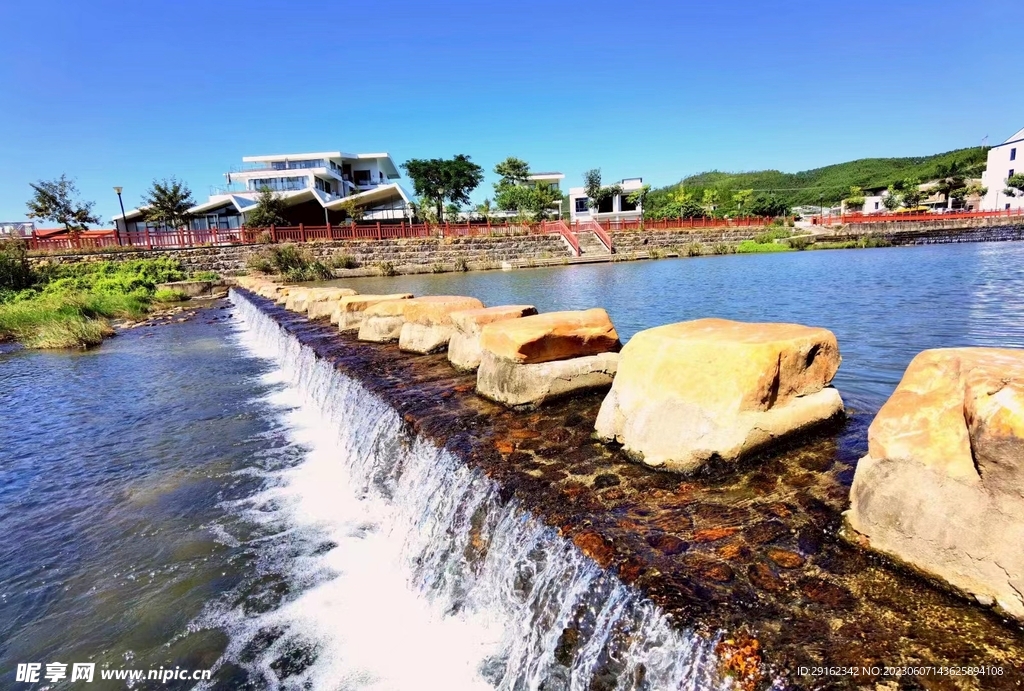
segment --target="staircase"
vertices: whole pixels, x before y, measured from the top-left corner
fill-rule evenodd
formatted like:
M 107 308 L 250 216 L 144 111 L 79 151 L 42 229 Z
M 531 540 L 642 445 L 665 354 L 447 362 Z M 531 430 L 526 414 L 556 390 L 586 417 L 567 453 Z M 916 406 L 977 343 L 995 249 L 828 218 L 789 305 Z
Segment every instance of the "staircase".
M 587 257 L 604 256 L 608 256 L 611 254 L 603 243 L 594 232 L 586 230 L 579 230 L 576 234 L 579 244 L 581 256 Z

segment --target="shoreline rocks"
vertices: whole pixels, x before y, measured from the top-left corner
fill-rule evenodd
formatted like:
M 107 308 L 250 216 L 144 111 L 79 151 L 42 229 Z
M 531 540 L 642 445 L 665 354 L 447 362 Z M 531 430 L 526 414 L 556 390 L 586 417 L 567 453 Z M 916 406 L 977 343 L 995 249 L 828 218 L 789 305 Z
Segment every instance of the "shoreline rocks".
M 868 454 L 859 461 L 852 484 L 850 508 L 845 515 L 850 538 L 940 580 L 1019 621 L 1024 621 L 1024 382 L 1024 350 L 985 348 L 953 348 L 924 351 L 913 359 L 897 388 L 870 425 Z
M 450 339 L 455 330 L 451 317 L 452 312 L 484 309 L 483 303 L 476 298 L 460 296 L 429 296 L 411 300 L 404 313 L 405 321 L 399 336 L 399 347 L 401 351 L 422 354 L 428 354 L 441 351 L 448 347 Z
M 406 300 L 414 298 L 411 293 L 397 293 L 395 294 L 374 294 L 358 295 L 340 298 L 337 302 L 335 309 L 331 315 L 331 323 L 337 325 L 340 331 L 357 330 L 361 327 L 365 317 L 365 310 L 379 303 L 398 300 Z
M 477 379 L 477 391 L 480 395 L 513 408 L 535 407 L 556 398 L 580 391 L 598 389 L 610 385 L 616 373 L 620 344 L 617 333 L 605 310 L 596 308 L 584 311 L 554 312 L 495 322 L 483 327 L 480 337 L 481 359 Z
M 595 428 L 600 439 L 621 443 L 626 453 L 649 466 L 687 473 L 717 461 L 733 462 L 767 448 L 782 439 L 807 430 L 844 412 L 839 392 L 829 386 L 841 361 L 835 336 L 826 329 L 790 324 L 736 322 L 722 319 L 703 319 L 647 329 L 635 335 L 623 349 L 616 379 L 599 412 Z
M 330 317 L 337 305 L 338 300 L 344 297 L 349 297 L 357 295 L 357 291 L 347 288 L 321 288 L 310 292 L 306 300 L 307 316 L 311 319 L 317 319 L 326 317 Z
M 479 367 L 483 353 L 480 343 L 480 336 L 483 328 L 488 324 L 537 314 L 536 308 L 531 305 L 508 305 L 495 307 L 454 312 L 450 316 L 454 330 L 450 338 L 448 350 L 448 358 L 453 367 L 459 371 L 468 372 L 474 371 Z

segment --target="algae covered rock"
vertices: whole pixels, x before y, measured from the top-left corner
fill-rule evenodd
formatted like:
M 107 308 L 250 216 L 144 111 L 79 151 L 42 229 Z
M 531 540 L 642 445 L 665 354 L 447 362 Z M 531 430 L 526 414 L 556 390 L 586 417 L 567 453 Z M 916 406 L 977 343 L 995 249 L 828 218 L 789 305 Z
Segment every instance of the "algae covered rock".
M 455 329 L 450 314 L 463 310 L 483 309 L 483 303 L 476 298 L 459 296 L 428 296 L 412 300 L 404 313 L 405 320 L 399 336 L 399 346 L 402 351 L 425 354 L 441 351 L 446 348 Z
M 1024 621 L 1024 373 L 1024 350 L 984 348 L 954 348 L 923 351 L 913 359 L 897 388 L 870 425 L 868 454 L 859 461 L 851 490 L 851 507 L 846 514 L 847 524 L 867 546 L 888 555 L 932 577 L 936 577 L 1015 618 Z
M 835 336 L 826 329 L 791 324 L 738 322 L 720 319 L 704 319 L 652 328 L 636 334 L 623 349 L 616 379 L 598 414 L 595 432 L 604 440 L 622 443 L 626 452 L 648 465 L 680 472 L 691 472 L 715 460 L 734 461 L 838 415 L 844 409 L 839 394 L 829 385 L 841 361 Z
M 488 324 L 537 314 L 536 308 L 531 305 L 507 305 L 480 309 L 465 310 L 451 313 L 450 317 L 454 330 L 451 335 L 448 350 L 448 359 L 456 369 L 467 372 L 476 370 L 480 365 L 482 354 L 480 339 L 482 329 Z
M 583 311 L 556 312 L 500 321 L 483 326 L 480 337 L 481 361 L 477 375 L 477 393 L 511 407 L 532 407 L 572 393 L 608 387 L 615 375 L 620 345 L 617 333 L 605 310 L 599 308 Z

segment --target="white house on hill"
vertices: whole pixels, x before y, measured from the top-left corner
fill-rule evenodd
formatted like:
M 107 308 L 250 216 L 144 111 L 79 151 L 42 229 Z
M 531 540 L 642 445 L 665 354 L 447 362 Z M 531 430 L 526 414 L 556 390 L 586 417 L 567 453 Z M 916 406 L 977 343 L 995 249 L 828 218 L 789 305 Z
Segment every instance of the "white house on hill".
M 1024 129 L 1021 129 L 1000 145 L 992 147 L 988 152 L 987 165 L 982 177 L 982 185 L 988 189 L 982 201 L 982 210 L 1024 209 L 1024 197 L 1019 196 L 1011 197 L 1005 194 L 1006 180 L 1016 173 L 1024 173 Z
M 621 187 L 622 193 L 608 197 L 600 202 L 599 206 L 592 208 L 584 187 L 574 187 L 569 190 L 569 208 L 571 221 L 598 220 L 635 220 L 642 217 L 642 207 L 631 203 L 628 199 L 629 195 L 643 186 L 642 178 L 625 178 L 617 184 Z

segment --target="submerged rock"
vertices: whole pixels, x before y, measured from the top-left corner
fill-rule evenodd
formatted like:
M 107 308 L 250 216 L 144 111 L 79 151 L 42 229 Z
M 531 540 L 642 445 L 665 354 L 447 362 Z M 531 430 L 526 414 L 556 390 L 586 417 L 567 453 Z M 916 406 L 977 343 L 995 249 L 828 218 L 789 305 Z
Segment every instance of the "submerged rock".
M 480 340 L 482 329 L 488 324 L 537 314 L 536 307 L 529 305 L 510 305 L 487 308 L 458 311 L 450 314 L 454 330 L 451 335 L 448 350 L 448 359 L 455 368 L 461 371 L 474 371 L 479 367 L 482 356 Z
M 704 319 L 653 328 L 636 334 L 622 351 L 622 361 L 614 383 L 602 405 L 595 426 L 599 438 L 622 443 L 626 452 L 649 466 L 689 473 L 716 459 L 734 461 L 764 449 L 789 436 L 808 429 L 843 412 L 843 405 L 838 392 L 829 385 L 841 361 L 835 336 L 826 329 L 791 324 L 745 323 L 719 319 Z
M 557 312 L 530 316 L 488 324 L 481 331 L 480 343 L 482 354 L 477 380 L 477 393 L 510 407 L 532 407 L 559 397 L 582 391 L 604 388 L 611 384 L 617 370 L 619 342 L 617 333 L 604 309 L 593 309 L 579 312 Z
M 396 294 L 379 294 L 357 295 L 339 299 L 335 308 L 331 315 L 331 323 L 337 325 L 340 331 L 358 330 L 362 324 L 365 316 L 365 311 L 369 308 L 380 303 L 397 300 L 408 300 L 414 296 L 410 293 L 398 293 Z
M 851 506 L 846 515 L 848 526 L 861 535 L 867 545 L 932 576 L 936 577 L 1024 622 L 1024 386 L 1024 350 L 978 348 L 926 350 L 913 359 L 898 387 L 870 425 L 868 454 L 858 462 L 851 490 Z
M 399 347 L 402 351 L 425 354 L 441 351 L 448 347 L 450 339 L 455 330 L 451 316 L 453 312 L 468 310 L 478 310 L 484 307 L 481 301 L 473 297 L 451 296 L 429 296 L 412 300 L 405 312 L 405 321 L 399 337 Z

